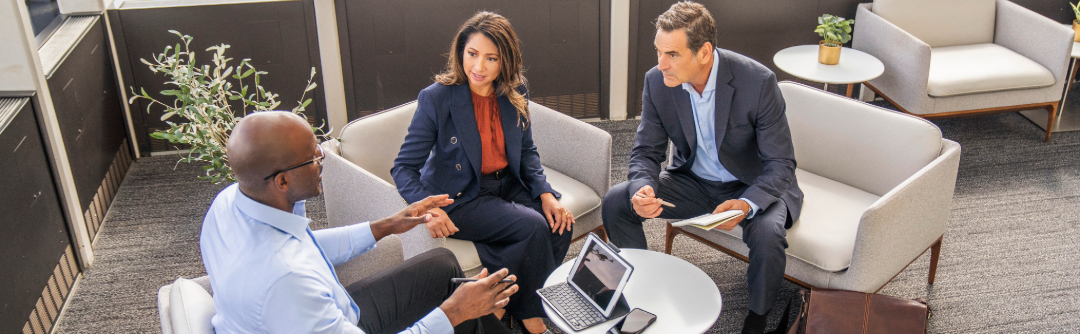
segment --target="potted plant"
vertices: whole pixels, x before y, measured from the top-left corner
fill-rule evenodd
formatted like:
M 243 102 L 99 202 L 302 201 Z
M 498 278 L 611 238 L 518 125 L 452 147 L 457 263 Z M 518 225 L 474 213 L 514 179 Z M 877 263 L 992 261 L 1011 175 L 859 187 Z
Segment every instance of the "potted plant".
M 1074 30 L 1074 42 L 1080 42 L 1080 24 L 1078 24 L 1078 20 L 1080 20 L 1080 7 L 1077 6 L 1080 5 L 1080 1 L 1077 2 L 1079 3 L 1075 4 L 1069 2 L 1074 12 L 1076 19 L 1073 20 L 1072 26 Z
M 268 73 L 257 71 L 246 58 L 234 67 L 228 64 L 232 59 L 222 55 L 231 46 L 224 44 L 210 47 L 205 51 L 214 51 L 211 65 L 197 65 L 194 52 L 188 50 L 192 37 L 170 30 L 174 34 L 180 37 L 183 43 L 165 47 L 164 52 L 154 56 L 153 62 L 144 59 L 140 59 L 151 71 L 165 75 L 170 78 L 166 83 L 176 88 L 162 91 L 160 95 L 176 97 L 172 103 L 165 103 L 152 97 L 142 88 L 138 94 L 132 86 L 131 105 L 139 98 L 148 99 L 147 112 L 156 104 L 166 109 L 160 119 L 169 125 L 168 129 L 151 133 L 152 138 L 168 140 L 173 143 L 189 146 L 189 150 L 181 155 L 179 162 L 206 162 L 204 168 L 206 175 L 198 178 L 216 183 L 236 181 L 227 161 L 226 146 L 231 130 L 249 112 L 276 110 L 280 104 L 277 94 L 271 93 L 261 86 L 259 77 Z M 312 102 L 310 98 L 305 99 L 306 93 L 318 86 L 313 82 L 316 69 L 312 68 L 310 77 L 298 104 L 291 112 L 303 116 L 303 111 Z M 168 120 L 180 117 L 183 122 L 175 123 Z M 321 127 L 312 127 L 316 133 L 322 133 Z M 245 84 L 245 79 L 254 81 L 252 86 Z M 233 109 L 236 105 L 240 105 L 239 110 Z
M 819 62 L 828 65 L 833 65 L 838 64 L 842 45 L 848 42 L 851 38 L 850 34 L 852 30 L 851 26 L 855 20 L 845 20 L 844 18 L 828 14 L 825 14 L 818 18 L 818 25 L 814 31 L 820 35 L 823 39 L 819 44 Z

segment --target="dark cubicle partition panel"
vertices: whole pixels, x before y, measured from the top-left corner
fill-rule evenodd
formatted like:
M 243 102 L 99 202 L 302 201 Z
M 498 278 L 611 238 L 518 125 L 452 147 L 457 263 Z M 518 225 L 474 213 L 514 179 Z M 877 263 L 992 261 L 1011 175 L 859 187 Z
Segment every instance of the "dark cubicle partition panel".
M 462 23 L 478 11 L 485 10 L 496 12 L 508 18 L 522 42 L 523 58 L 532 100 L 578 118 L 607 117 L 610 0 L 534 1 L 482 0 L 466 1 L 416 0 L 392 0 L 360 1 L 336 0 L 336 4 L 349 120 L 414 100 L 419 91 L 433 82 L 433 77 L 445 67 L 446 57 L 452 38 Z
M 127 144 L 128 129 L 112 63 L 104 21 L 99 15 L 68 17 L 46 42 L 39 51 L 71 170 L 78 198 L 89 233 L 90 241 L 94 240 L 101 223 L 123 176 L 130 164 L 130 148 Z
M 0 279 L 0 333 L 49 333 L 69 292 L 79 269 L 72 254 L 71 241 L 53 178 L 42 135 L 30 98 L 0 98 L 0 176 L 0 211 L 5 216 L 0 222 L 0 265 Z
M 289 110 L 295 107 L 303 92 L 312 67 L 321 72 L 314 6 L 313 0 L 300 0 L 204 5 L 189 1 L 126 1 L 120 8 L 107 10 L 115 39 L 119 65 L 123 79 L 122 88 L 130 93 L 130 87 L 145 88 L 148 93 L 167 103 L 173 101 L 156 94 L 167 88 L 165 76 L 153 73 L 141 62 L 142 58 L 151 59 L 154 55 L 163 51 L 166 45 L 174 45 L 181 40 L 167 30 L 175 30 L 194 38 L 191 46 L 200 64 L 211 64 L 213 51 L 205 51 L 207 47 L 223 44 L 231 45 L 224 55 L 235 60 L 229 63 L 234 66 L 247 57 L 257 69 L 270 73 L 259 80 L 266 89 L 280 95 L 281 109 Z M 149 138 L 149 133 L 169 126 L 160 119 L 162 108 L 155 106 L 150 114 L 146 113 L 147 101 L 142 98 L 130 107 L 140 152 L 173 150 L 175 145 L 163 141 Z M 317 74 L 314 81 L 321 85 L 305 96 L 314 99 L 305 112 L 313 124 L 323 124 L 326 114 L 321 74 Z M 251 86 L 251 77 L 245 82 Z

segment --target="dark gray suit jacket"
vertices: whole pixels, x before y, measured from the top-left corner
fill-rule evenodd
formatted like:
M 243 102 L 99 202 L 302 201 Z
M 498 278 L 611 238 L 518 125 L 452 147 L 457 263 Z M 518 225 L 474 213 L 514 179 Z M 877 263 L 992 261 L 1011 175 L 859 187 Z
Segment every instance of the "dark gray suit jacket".
M 753 202 L 763 210 L 775 204 L 786 205 L 789 213 L 788 227 L 799 218 L 803 197 L 795 176 L 796 165 L 790 131 L 785 115 L 785 104 L 774 73 L 756 61 L 736 53 L 718 48 L 719 53 L 715 97 L 715 135 L 720 162 L 733 176 L 750 187 L 740 196 Z M 656 189 L 661 163 L 665 158 L 669 139 L 675 148 L 673 160 L 667 168 L 671 172 L 692 173 L 691 168 L 695 160 L 696 136 L 695 120 L 689 94 L 681 87 L 665 87 L 661 71 L 654 67 L 645 76 L 641 120 L 629 165 L 629 191 L 635 192 L 646 184 Z

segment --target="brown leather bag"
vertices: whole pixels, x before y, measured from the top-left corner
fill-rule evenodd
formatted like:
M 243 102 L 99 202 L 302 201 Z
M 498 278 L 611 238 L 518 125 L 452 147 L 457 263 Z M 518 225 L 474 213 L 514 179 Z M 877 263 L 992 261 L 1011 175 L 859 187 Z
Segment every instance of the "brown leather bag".
M 799 315 L 794 324 L 788 330 L 788 334 L 796 334 L 801 327 L 805 334 L 887 333 L 904 334 L 910 333 L 926 334 L 928 321 L 932 314 L 925 300 L 921 299 L 911 300 L 882 295 L 840 290 L 813 288 L 808 296 L 801 289 L 799 293 L 803 300 L 803 306 Z M 780 333 L 787 326 L 791 302 L 789 302 L 780 325 L 774 333 Z

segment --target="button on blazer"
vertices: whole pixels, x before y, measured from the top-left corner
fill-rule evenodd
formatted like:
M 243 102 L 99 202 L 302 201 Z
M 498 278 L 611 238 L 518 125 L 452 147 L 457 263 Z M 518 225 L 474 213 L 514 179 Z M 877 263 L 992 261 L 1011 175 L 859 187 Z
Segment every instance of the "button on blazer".
M 396 159 L 391 173 L 400 194 L 407 202 L 412 203 L 431 195 L 448 194 L 456 201 L 443 209 L 448 212 L 457 206 L 478 196 L 482 154 L 482 146 L 469 87 L 465 84 L 449 86 L 434 82 L 419 93 L 417 109 L 409 126 L 408 133 Z M 519 180 L 535 199 L 547 191 L 561 197 L 546 180 L 537 150 L 532 138 L 531 125 L 523 126 L 525 119 L 519 118 L 517 110 L 506 96 L 498 96 L 498 101 L 504 137 L 508 167 L 512 176 Z M 528 96 L 525 85 L 518 87 L 518 91 Z

